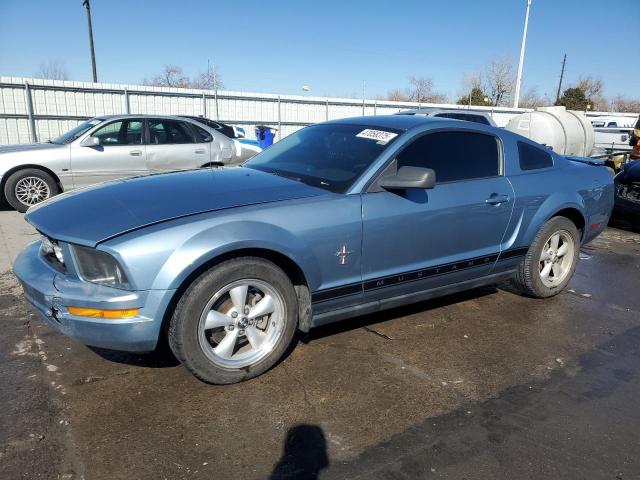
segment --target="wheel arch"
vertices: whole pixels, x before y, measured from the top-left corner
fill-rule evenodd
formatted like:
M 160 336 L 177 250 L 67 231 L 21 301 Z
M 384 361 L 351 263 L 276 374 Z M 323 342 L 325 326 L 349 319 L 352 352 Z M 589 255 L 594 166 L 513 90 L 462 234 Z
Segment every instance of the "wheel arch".
M 559 210 L 550 216 L 548 220 L 555 217 L 563 217 L 567 218 L 573 222 L 578 230 L 580 234 L 580 240 L 584 239 L 585 233 L 585 227 L 587 223 L 583 212 L 576 207 L 566 207 Z
M 292 259 L 283 253 L 267 248 L 240 248 L 222 253 L 203 262 L 191 271 L 181 282 L 175 291 L 165 311 L 162 322 L 162 337 L 166 339 L 166 334 L 169 323 L 178 302 L 187 289 L 201 274 L 225 261 L 237 258 L 248 257 L 256 257 L 269 261 L 282 269 L 291 281 L 294 287 L 298 300 L 298 328 L 305 332 L 309 331 L 311 324 L 311 296 L 308 281 L 301 267 Z
M 36 169 L 48 174 L 53 178 L 61 193 L 64 191 L 61 181 L 57 174 L 50 169 L 41 165 L 33 164 L 23 164 L 11 168 L 4 173 L 0 182 L 0 197 L 4 200 L 6 200 L 4 190 L 7 181 L 10 176 L 17 172 L 21 170 L 30 169 Z

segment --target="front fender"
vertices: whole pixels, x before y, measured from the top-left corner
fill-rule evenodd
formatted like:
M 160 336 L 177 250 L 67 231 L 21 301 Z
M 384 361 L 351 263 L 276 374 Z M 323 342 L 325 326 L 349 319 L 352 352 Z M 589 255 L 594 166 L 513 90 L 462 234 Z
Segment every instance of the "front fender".
M 203 265 L 220 256 L 235 251 L 246 249 L 262 249 L 272 251 L 286 256 L 299 266 L 304 273 L 309 286 L 320 284 L 318 262 L 310 253 L 311 249 L 304 241 L 283 228 L 262 222 L 252 221 L 234 221 L 214 226 L 201 231 L 187 240 L 173 251 L 160 270 L 152 285 L 153 289 L 176 289 L 195 271 Z

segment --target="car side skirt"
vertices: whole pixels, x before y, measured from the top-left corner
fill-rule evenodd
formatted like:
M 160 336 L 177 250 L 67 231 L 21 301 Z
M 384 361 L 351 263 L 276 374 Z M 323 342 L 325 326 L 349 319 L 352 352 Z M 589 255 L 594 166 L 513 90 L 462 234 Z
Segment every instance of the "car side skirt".
M 510 249 L 497 253 L 417 270 L 346 285 L 314 292 L 312 296 L 312 307 L 329 304 L 338 299 L 362 294 L 374 290 L 385 290 L 396 285 L 416 282 L 418 286 L 415 292 L 385 297 L 383 293 L 380 299 L 343 307 L 322 311 L 313 314 L 311 322 L 312 327 L 328 323 L 352 316 L 360 315 L 440 296 L 475 287 L 494 283 L 513 276 L 519 264 L 528 251 L 528 247 L 520 247 Z M 473 271 L 490 265 L 494 266 L 491 274 L 460 281 L 453 280 L 448 284 L 432 288 L 424 288 L 421 281 L 434 277 L 447 277 L 452 274 L 469 270 Z
M 311 327 L 317 327 L 345 319 L 372 313 L 409 304 L 423 301 L 483 286 L 495 284 L 513 277 L 516 271 L 515 267 L 513 270 L 505 271 L 475 279 L 456 283 L 435 288 L 392 297 L 349 307 L 313 315 L 311 322 Z

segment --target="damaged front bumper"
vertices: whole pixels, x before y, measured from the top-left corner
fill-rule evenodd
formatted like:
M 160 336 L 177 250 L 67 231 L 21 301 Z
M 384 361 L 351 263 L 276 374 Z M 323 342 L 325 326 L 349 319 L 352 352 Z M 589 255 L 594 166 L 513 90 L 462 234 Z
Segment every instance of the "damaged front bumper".
M 91 346 L 117 350 L 141 352 L 154 350 L 159 339 L 164 313 L 175 290 L 161 290 L 127 291 L 83 281 L 76 277 L 59 272 L 50 266 L 39 253 L 40 242 L 35 242 L 27 247 L 16 259 L 13 269 L 21 284 L 26 298 L 37 310 L 48 324 L 65 335 Z M 138 316 L 122 319 L 95 318 L 75 316 L 68 312 L 69 306 L 87 308 L 108 309 L 139 309 Z

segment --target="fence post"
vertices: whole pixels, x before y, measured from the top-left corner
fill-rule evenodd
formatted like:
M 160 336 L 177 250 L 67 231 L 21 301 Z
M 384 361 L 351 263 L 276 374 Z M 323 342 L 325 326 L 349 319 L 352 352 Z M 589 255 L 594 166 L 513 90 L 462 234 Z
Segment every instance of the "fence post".
M 33 143 L 37 143 L 38 139 L 37 137 L 36 126 L 34 116 L 33 106 L 32 99 L 31 90 L 28 82 L 25 81 L 24 85 L 25 87 L 25 96 L 29 123 L 30 133 L 30 138 Z
M 203 117 L 207 117 L 206 98 L 204 91 L 202 94 L 202 113 Z
M 325 107 L 325 120 L 328 121 L 329 119 L 329 100 L 327 97 Z
M 377 100 L 374 100 L 374 116 L 377 115 Z
M 216 120 L 220 120 L 219 110 L 218 97 L 217 87 L 214 91 L 214 99 L 216 115 Z
M 130 107 L 129 93 L 127 89 L 126 88 L 124 91 L 124 101 L 125 113 L 127 114 L 131 114 Z
M 277 102 L 277 109 L 278 129 L 278 139 L 280 140 L 282 139 L 281 124 L 281 99 L 280 95 L 278 95 Z

